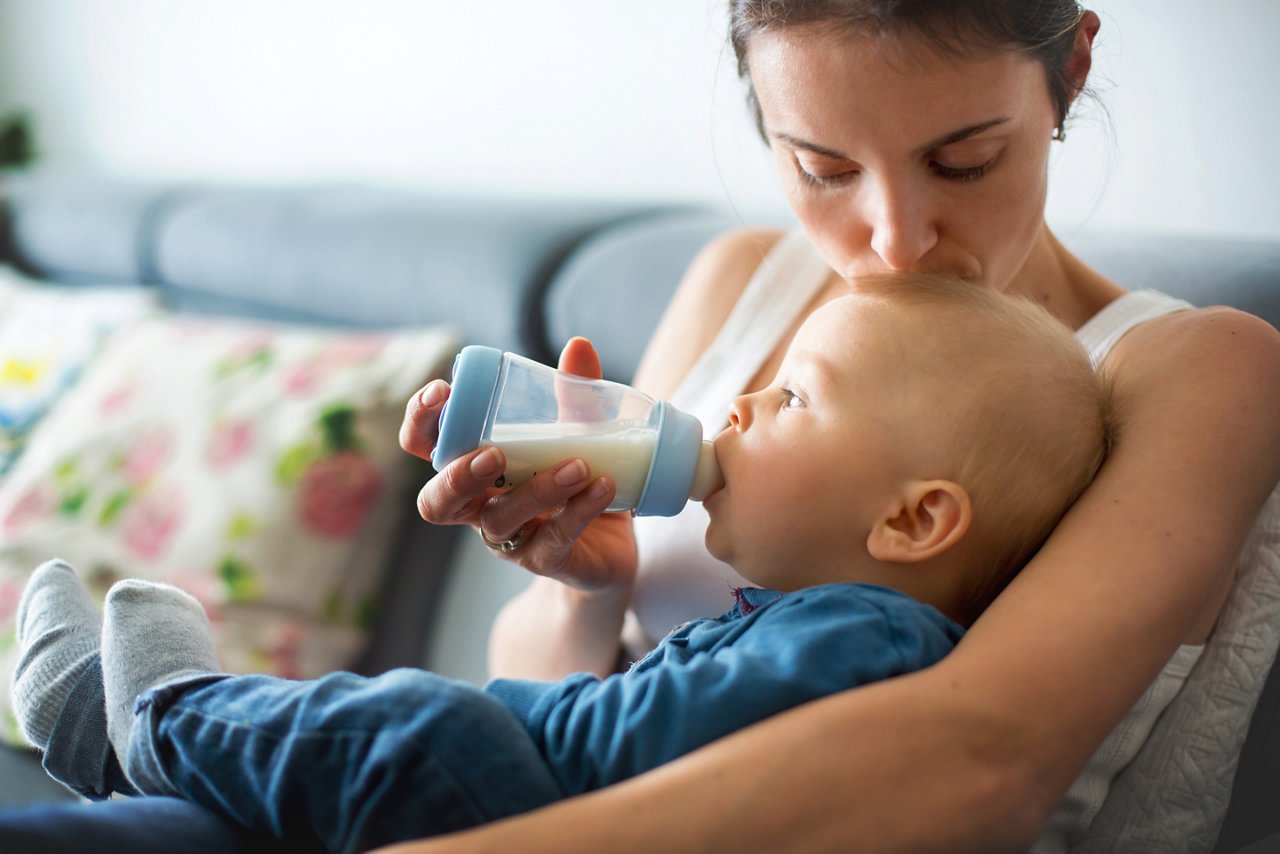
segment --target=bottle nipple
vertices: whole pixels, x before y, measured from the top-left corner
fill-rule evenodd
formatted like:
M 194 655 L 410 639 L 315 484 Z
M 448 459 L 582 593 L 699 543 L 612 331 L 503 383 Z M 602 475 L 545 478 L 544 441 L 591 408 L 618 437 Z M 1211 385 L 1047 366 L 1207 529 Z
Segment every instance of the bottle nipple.
M 713 442 L 704 440 L 701 444 L 689 498 L 700 502 L 711 493 L 724 485 L 722 474 L 715 453 Z

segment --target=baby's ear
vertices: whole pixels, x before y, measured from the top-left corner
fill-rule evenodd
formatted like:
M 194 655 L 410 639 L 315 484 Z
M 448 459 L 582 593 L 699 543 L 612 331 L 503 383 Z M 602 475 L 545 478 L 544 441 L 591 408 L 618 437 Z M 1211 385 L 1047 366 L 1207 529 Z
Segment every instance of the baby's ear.
M 955 482 L 944 480 L 910 481 L 890 503 L 874 525 L 868 537 L 867 548 L 872 557 L 880 561 L 898 563 L 914 563 L 934 557 L 958 543 L 967 533 L 972 517 L 972 506 L 966 490 Z

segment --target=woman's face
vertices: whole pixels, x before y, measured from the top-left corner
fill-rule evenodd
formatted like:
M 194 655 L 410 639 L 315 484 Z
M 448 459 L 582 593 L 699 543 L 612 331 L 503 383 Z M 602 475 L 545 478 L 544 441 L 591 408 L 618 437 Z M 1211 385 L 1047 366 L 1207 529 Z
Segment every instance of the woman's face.
M 748 55 L 752 81 L 786 194 L 813 244 L 836 272 L 848 281 L 863 273 L 906 270 L 952 273 L 1003 290 L 1013 287 L 1043 225 L 1049 143 L 1056 118 L 1041 65 L 1019 53 L 1006 50 L 975 59 L 952 58 L 913 36 L 894 41 L 801 26 L 753 36 Z

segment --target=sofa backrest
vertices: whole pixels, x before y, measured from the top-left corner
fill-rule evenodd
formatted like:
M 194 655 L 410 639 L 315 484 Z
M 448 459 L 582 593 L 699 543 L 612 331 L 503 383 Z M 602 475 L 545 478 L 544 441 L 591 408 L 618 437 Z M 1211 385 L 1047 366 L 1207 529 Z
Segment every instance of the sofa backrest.
M 362 327 L 450 324 L 467 340 L 550 359 L 542 326 L 542 296 L 566 257 L 591 236 L 636 217 L 646 218 L 682 210 L 679 206 L 567 199 L 473 197 L 407 192 L 366 186 L 248 187 L 134 184 L 90 178 L 9 176 L 0 187 L 5 203 L 4 258 L 40 277 L 68 284 L 111 281 L 139 283 L 160 290 L 168 307 L 178 310 Z
M 160 290 L 174 309 L 369 327 L 443 322 L 455 325 L 464 338 L 550 361 L 571 335 L 584 335 L 598 342 L 607 376 L 627 379 L 691 258 L 714 236 L 745 224 L 724 211 L 684 205 L 520 197 L 466 197 L 348 185 L 239 187 L 125 182 L 100 179 L 10 175 L 0 185 L 7 218 L 0 236 L 4 258 L 40 276 L 65 283 L 136 282 Z M 1199 305 L 1224 304 L 1241 308 L 1280 326 L 1280 241 L 1084 232 L 1064 239 L 1084 260 L 1128 288 L 1156 288 Z
M 622 380 L 630 376 L 675 286 L 698 250 L 716 236 L 744 224 L 719 211 L 692 211 L 636 217 L 601 230 L 584 240 L 565 260 L 547 288 L 542 304 L 547 351 L 556 352 L 572 335 L 584 335 L 599 342 L 606 375 Z M 1208 237 L 1185 237 L 1084 232 L 1064 241 L 1084 261 L 1128 289 L 1156 289 L 1199 306 L 1228 305 L 1253 313 L 1280 328 L 1280 242 Z

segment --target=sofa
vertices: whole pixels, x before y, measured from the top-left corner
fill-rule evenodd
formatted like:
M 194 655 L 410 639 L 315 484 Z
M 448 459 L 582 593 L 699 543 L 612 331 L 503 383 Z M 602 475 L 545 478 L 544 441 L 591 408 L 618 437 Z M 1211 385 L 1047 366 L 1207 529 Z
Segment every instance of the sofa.
M 744 222 L 713 206 L 638 201 L 440 194 L 361 185 L 251 186 L 116 181 L 95 176 L 10 174 L 0 184 L 4 205 L 0 261 L 63 292 L 80 293 L 108 283 L 152 295 L 167 314 L 200 319 L 230 319 L 349 331 L 447 328 L 453 344 L 482 343 L 551 362 L 569 336 L 584 335 L 597 343 L 606 377 L 626 381 L 682 272 L 702 244 Z M 525 581 L 490 555 L 472 534 L 426 525 L 417 516 L 412 496 L 431 470 L 405 454 L 393 464 L 405 473 L 394 496 L 395 518 L 381 533 L 387 543 L 376 578 L 377 616 L 344 666 L 371 674 L 399 666 L 426 666 L 457 678 L 483 680 L 483 635 L 497 607 Z M 275 848 L 269 839 L 247 836 L 196 808 L 163 798 L 85 805 L 45 778 L 36 755 L 3 745 L 0 749 L 0 849 L 78 851 L 89 837 L 97 850 L 231 851 Z M 1232 304 L 1280 325 L 1280 242 L 1210 236 L 1083 233 L 1059 235 L 1088 262 L 1130 288 L 1153 287 L 1200 305 Z M 1273 803 L 1280 786 L 1280 679 L 1273 670 L 1254 712 L 1217 851 L 1275 850 L 1280 844 L 1280 815 Z

